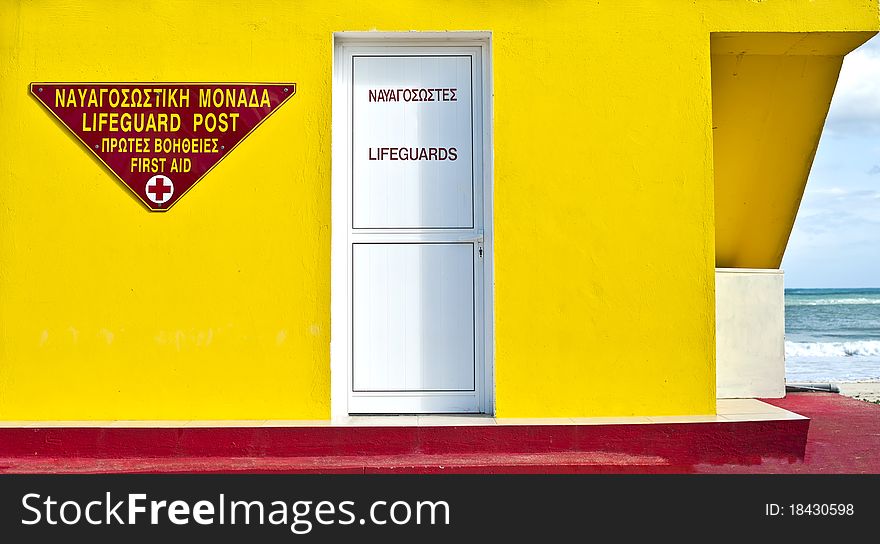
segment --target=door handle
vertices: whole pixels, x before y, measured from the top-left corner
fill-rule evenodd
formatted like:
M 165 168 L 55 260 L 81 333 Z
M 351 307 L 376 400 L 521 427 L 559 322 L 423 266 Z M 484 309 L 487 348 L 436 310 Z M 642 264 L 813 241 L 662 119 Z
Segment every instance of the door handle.
M 466 241 L 473 243 L 477 246 L 479 258 L 483 258 L 484 235 L 482 231 L 478 231 L 478 235 Z

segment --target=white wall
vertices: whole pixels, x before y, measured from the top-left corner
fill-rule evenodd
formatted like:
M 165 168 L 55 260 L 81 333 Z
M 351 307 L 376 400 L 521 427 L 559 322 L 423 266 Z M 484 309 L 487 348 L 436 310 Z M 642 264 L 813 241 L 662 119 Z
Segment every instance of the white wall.
M 776 269 L 734 269 L 718 268 L 716 273 L 716 378 L 718 398 L 779 398 L 785 395 L 784 368 L 784 300 L 783 271 Z

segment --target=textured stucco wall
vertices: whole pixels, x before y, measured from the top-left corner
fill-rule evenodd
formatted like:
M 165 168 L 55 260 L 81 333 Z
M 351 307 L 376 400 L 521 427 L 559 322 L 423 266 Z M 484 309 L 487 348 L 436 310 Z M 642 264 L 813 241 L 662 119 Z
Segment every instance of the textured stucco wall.
M 714 250 L 710 38 L 711 31 L 824 31 L 876 30 L 877 3 L 842 0 L 541 2 L 497 0 L 436 2 L 408 1 L 111 2 L 113 1 L 2 2 L 0 11 L 0 419 L 124 419 L 329 418 L 330 178 L 332 32 L 348 30 L 491 30 L 494 87 L 496 402 L 502 416 L 566 416 L 710 413 L 714 411 Z M 298 93 L 167 214 L 149 214 L 27 94 L 30 81 L 296 81 Z

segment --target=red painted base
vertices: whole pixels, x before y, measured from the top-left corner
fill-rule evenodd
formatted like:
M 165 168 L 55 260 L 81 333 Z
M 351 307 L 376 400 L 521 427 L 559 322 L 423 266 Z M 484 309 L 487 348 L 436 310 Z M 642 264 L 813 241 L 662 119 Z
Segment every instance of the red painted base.
M 713 423 L 605 425 L 550 425 L 419 427 L 168 428 L 0 428 L 0 472 L 13 473 L 197 472 L 202 473 L 254 472 L 325 473 L 403 472 L 408 473 L 450 472 L 471 473 L 639 473 L 694 472 L 699 467 L 726 466 L 756 466 L 771 460 L 785 465 L 803 460 L 810 421 L 806 420 Z
M 783 399 L 769 399 L 765 402 L 812 418 L 804 458 L 794 463 L 787 463 L 770 457 L 757 466 L 741 466 L 733 462 L 723 465 L 715 465 L 708 467 L 698 466 L 694 469 L 701 472 L 732 473 L 799 473 L 850 474 L 880 474 L 880 405 L 854 399 L 842 395 L 822 393 L 797 393 L 788 395 Z

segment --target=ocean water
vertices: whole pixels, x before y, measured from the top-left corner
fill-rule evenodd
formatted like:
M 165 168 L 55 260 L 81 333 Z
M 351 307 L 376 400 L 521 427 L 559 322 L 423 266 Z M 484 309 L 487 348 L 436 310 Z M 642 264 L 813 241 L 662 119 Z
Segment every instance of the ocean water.
M 831 382 L 880 380 L 880 288 L 868 289 L 785 289 L 785 353 L 786 379 L 788 383 L 811 382 Z

